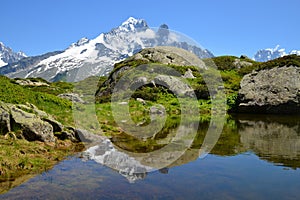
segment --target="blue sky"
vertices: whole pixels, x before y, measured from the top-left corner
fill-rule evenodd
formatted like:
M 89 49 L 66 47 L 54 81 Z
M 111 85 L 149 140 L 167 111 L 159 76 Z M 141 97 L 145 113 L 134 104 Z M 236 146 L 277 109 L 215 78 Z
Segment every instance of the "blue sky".
M 183 1 L 169 0 L 156 0 L 146 1 L 130 0 L 124 1 L 116 0 L 6 0 L 0 0 L 0 41 L 17 51 L 22 50 L 28 55 L 36 55 L 56 50 L 62 50 L 66 48 L 72 43 L 83 37 L 94 38 L 103 32 L 107 32 L 119 25 L 130 16 L 145 19 L 150 27 L 157 27 L 165 22 L 171 29 L 183 33 L 194 39 L 202 46 L 210 50 L 216 55 L 238 55 L 245 54 L 252 57 L 258 49 L 273 47 L 279 44 L 288 51 L 292 49 L 300 49 L 300 11 L 300 0 L 246 0 L 242 1 L 234 0 L 187 0 Z

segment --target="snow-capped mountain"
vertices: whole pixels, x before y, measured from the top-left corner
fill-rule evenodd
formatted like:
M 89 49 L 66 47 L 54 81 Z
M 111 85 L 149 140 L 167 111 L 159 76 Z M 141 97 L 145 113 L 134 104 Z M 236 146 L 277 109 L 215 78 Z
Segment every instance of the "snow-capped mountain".
M 15 52 L 10 48 L 6 46 L 1 42 L 0 43 L 0 67 L 4 66 L 10 63 L 16 62 L 25 57 L 27 56 L 22 52 Z
M 77 42 L 70 45 L 67 49 L 62 52 L 54 53 L 54 55 L 48 56 L 43 55 L 44 59 L 34 60 L 30 63 L 24 62 L 21 67 L 19 62 L 5 66 L 0 70 L 0 74 L 4 74 L 10 77 L 41 77 L 47 80 L 52 81 L 64 79 L 68 81 L 78 81 L 93 75 L 107 75 L 112 69 L 114 64 L 134 54 L 144 48 L 156 46 L 176 46 L 191 51 L 201 58 L 213 57 L 213 54 L 207 50 L 191 45 L 179 38 L 176 34 L 168 30 L 168 25 L 163 25 L 156 31 L 148 27 L 148 26 L 145 20 L 137 19 L 131 17 L 118 27 L 111 30 L 110 32 L 101 34 L 97 37 L 93 39 L 82 38 Z
M 293 54 L 300 55 L 300 50 L 293 50 L 287 53 L 285 49 L 280 47 L 278 44 L 275 48 L 269 48 L 260 50 L 254 55 L 254 59 L 255 61 L 264 62 L 271 60 L 288 55 Z

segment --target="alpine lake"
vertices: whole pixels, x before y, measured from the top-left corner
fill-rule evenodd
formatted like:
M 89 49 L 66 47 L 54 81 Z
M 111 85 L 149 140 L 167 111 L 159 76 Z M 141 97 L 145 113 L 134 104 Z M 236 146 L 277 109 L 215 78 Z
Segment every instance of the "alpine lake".
M 21 184 L 0 195 L 0 199 L 298 199 L 300 194 L 300 175 L 299 171 L 300 163 L 300 116 L 244 115 L 239 114 L 228 116 L 216 143 L 209 152 L 203 154 L 203 145 L 210 126 L 210 122 L 200 122 L 192 142 L 185 148 L 178 150 L 178 148 L 169 148 L 163 152 L 156 155 L 149 156 L 153 152 L 163 149 L 174 137 L 178 130 L 178 122 L 168 126 L 160 135 L 153 138 L 146 147 L 138 144 L 133 140 L 123 136 L 111 137 L 89 146 L 84 152 L 71 156 L 60 162 L 51 169 L 33 177 Z M 9 184 L 13 185 L 14 180 L 10 180 Z

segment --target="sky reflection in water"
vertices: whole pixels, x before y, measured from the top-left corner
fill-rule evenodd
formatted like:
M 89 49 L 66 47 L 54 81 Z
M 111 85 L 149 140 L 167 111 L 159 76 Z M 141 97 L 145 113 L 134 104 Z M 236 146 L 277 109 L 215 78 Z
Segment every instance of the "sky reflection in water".
M 255 118 L 239 116 L 233 124 L 228 123 L 218 143 L 211 153 L 203 159 L 197 159 L 197 143 L 170 167 L 149 173 L 136 174 L 137 179 L 129 182 L 125 175 L 120 175 L 117 171 L 90 160 L 86 160 L 76 157 L 72 157 L 58 164 L 51 170 L 35 177 L 5 194 L 0 197 L 4 199 L 30 199 L 34 198 L 41 199 L 83 199 L 197 199 L 297 199 L 300 193 L 300 174 L 298 169 L 300 165 L 300 122 L 295 118 L 277 118 L 263 117 L 259 119 Z M 201 137 L 197 139 L 201 141 Z

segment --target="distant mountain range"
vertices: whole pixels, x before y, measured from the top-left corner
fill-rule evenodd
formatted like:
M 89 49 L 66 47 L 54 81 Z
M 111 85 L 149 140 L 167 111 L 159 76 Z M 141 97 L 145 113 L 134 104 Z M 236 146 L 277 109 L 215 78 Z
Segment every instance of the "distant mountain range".
M 137 19 L 131 17 L 118 27 L 113 29 L 107 33 L 102 33 L 94 39 L 90 40 L 86 38 L 81 39 L 75 43 L 71 44 L 66 50 L 59 52 L 52 52 L 39 56 L 23 58 L 17 62 L 6 62 L 8 64 L 0 68 L 0 73 L 12 78 L 19 77 L 25 78 L 30 77 L 41 77 L 49 81 L 65 80 L 68 81 L 78 81 L 93 75 L 107 75 L 112 69 L 115 63 L 123 60 L 141 50 L 148 47 L 161 46 L 173 46 L 185 49 L 192 52 L 201 58 L 206 58 L 215 56 L 208 50 L 200 48 L 184 41 L 168 29 L 168 26 L 163 23 L 157 31 L 150 29 L 145 20 Z
M 51 52 L 37 56 L 27 57 L 23 52 L 15 52 L 10 48 L 0 42 L 0 74 L 13 78 L 41 77 L 49 81 L 56 81 L 60 80 L 71 81 L 78 81 L 90 76 L 95 75 L 103 76 L 109 74 L 113 68 L 114 64 L 121 61 L 147 47 L 162 46 L 175 46 L 192 52 L 200 58 L 209 58 L 214 56 L 209 50 L 201 48 L 185 41 L 169 29 L 165 23 L 157 30 L 150 29 L 145 20 L 130 17 L 118 27 L 114 28 L 109 33 L 102 33 L 94 39 L 83 38 L 72 44 L 66 50 Z M 254 55 L 253 60 L 263 62 L 287 55 L 292 54 L 300 55 L 300 50 L 295 50 L 288 52 L 278 46 L 273 49 L 269 48 L 260 50 Z
M 6 46 L 1 42 L 0 43 L 0 67 L 7 65 L 7 64 L 16 62 L 23 58 L 28 57 L 22 52 L 15 52 L 10 48 Z
M 284 55 L 289 55 L 293 54 L 300 55 L 300 50 L 293 50 L 287 53 L 284 48 L 280 48 L 280 47 L 278 44 L 274 49 L 270 48 L 260 50 L 255 54 L 253 59 L 256 61 L 260 62 L 264 62 L 275 59 L 281 57 L 286 56 Z

